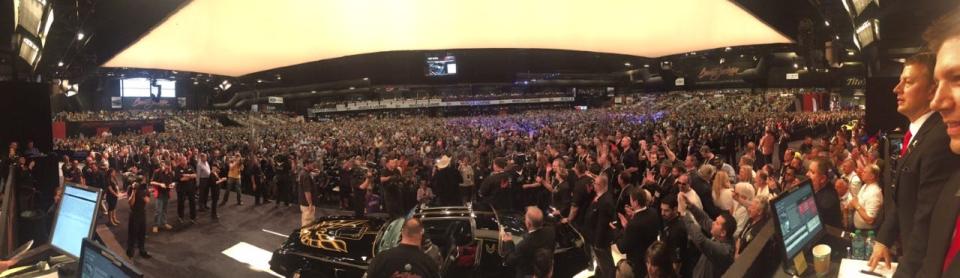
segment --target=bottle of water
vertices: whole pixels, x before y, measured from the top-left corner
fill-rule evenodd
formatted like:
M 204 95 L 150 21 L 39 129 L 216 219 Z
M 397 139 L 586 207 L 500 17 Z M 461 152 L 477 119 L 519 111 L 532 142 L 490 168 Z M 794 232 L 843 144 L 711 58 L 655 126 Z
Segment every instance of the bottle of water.
M 853 259 L 859 260 L 862 259 L 862 255 L 863 247 L 864 243 L 860 236 L 859 237 L 856 231 L 852 233 L 851 234 L 851 243 L 853 251 Z
M 851 249 L 850 245 L 849 247 L 848 245 L 846 248 L 846 258 L 851 259 L 853 259 L 853 255 Z
M 875 239 L 875 235 L 874 231 L 870 230 L 872 231 L 868 231 L 865 243 L 864 259 L 866 260 L 870 258 L 871 255 L 872 257 L 873 251 L 873 247 Z

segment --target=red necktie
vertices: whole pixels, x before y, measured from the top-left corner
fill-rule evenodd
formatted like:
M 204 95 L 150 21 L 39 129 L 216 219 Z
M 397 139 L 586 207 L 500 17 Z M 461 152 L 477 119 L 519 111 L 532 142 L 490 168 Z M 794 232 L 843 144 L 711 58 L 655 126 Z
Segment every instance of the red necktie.
M 906 154 L 909 147 L 909 144 L 912 137 L 912 132 L 908 130 L 903 139 L 902 147 L 901 152 L 901 157 L 905 155 Z
M 958 215 L 951 243 L 946 255 L 942 269 L 942 272 L 945 273 L 947 269 L 951 262 L 955 259 L 957 254 L 960 249 L 960 215 Z

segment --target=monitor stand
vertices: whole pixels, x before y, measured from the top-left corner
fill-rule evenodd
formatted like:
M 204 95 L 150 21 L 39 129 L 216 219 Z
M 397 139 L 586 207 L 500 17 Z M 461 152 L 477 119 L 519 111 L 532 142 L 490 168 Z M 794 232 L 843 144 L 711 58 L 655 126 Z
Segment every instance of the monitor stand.
M 783 269 L 786 274 L 797 277 L 801 277 L 808 269 L 808 263 L 806 259 L 805 253 L 805 249 L 804 252 L 798 252 L 796 256 L 792 260 L 788 262 L 785 261 Z

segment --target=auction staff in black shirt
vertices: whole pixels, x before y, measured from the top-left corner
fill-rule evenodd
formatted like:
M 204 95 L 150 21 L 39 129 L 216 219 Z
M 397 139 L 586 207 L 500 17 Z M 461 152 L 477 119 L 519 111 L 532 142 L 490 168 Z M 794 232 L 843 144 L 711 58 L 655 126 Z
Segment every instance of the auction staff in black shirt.
M 148 190 L 143 177 L 138 175 L 137 167 L 134 166 L 130 168 L 134 176 L 134 181 L 130 186 L 131 193 L 128 202 L 131 208 L 128 224 L 127 256 L 132 258 L 134 255 L 134 249 L 139 247 L 139 253 L 142 258 L 148 259 L 152 257 L 145 251 L 146 217 L 146 213 L 145 208 L 150 199 Z
M 186 222 L 184 218 L 184 208 L 185 202 L 189 202 L 189 208 L 190 222 L 195 222 L 196 218 L 196 198 L 197 176 L 195 172 L 195 167 L 189 166 L 185 157 L 181 157 L 178 161 L 178 165 L 175 170 L 175 176 L 180 186 L 177 189 L 177 206 L 178 220 L 182 223 Z
M 395 247 L 379 253 L 372 260 L 367 270 L 367 278 L 407 277 L 439 278 L 439 269 L 437 263 L 424 253 L 420 248 L 424 230 L 419 220 L 415 218 L 407 219 L 402 228 L 401 239 L 400 244 Z

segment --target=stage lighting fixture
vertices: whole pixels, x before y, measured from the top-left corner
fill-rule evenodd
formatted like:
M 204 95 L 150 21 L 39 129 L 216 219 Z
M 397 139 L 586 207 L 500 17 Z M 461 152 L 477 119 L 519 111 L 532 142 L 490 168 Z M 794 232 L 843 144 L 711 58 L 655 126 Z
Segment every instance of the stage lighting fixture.
M 78 94 L 79 87 L 78 84 L 73 84 L 71 85 L 70 85 L 65 94 L 67 98 L 68 97 L 71 97 Z
M 624 64 L 625 67 L 630 67 L 633 65 L 631 64 L 632 63 L 626 62 Z
M 364 81 L 368 81 L 370 79 L 368 77 L 364 77 L 363 79 Z
M 720 64 L 726 63 L 725 62 L 725 58 L 720 58 L 719 63 Z
M 872 19 L 866 21 L 859 26 L 856 30 L 854 37 L 855 41 L 859 48 L 867 47 L 875 41 L 880 39 L 878 25 L 880 20 L 876 19 Z
M 840 40 L 840 36 L 838 35 L 836 35 L 835 38 L 836 40 Z
M 644 68 L 648 68 L 651 66 L 648 64 L 644 64 Z
M 232 86 L 232 84 L 227 80 L 223 80 L 223 82 L 218 86 L 221 91 L 225 91 L 229 90 Z
M 727 52 L 731 51 L 733 49 L 730 47 L 726 47 L 725 50 Z
M 827 27 L 831 26 L 830 25 L 829 21 L 824 21 L 825 26 Z
M 64 66 L 64 62 L 60 61 L 59 61 L 57 65 L 58 67 L 62 67 Z
M 85 35 L 82 31 L 77 33 L 77 39 L 78 41 L 82 41 L 85 37 Z
M 798 64 L 796 63 L 794 63 L 793 66 L 793 68 L 797 69 L 798 68 Z
M 19 52 L 19 56 L 34 68 L 37 65 L 40 57 L 40 48 L 35 42 L 24 36 L 21 40 Z

